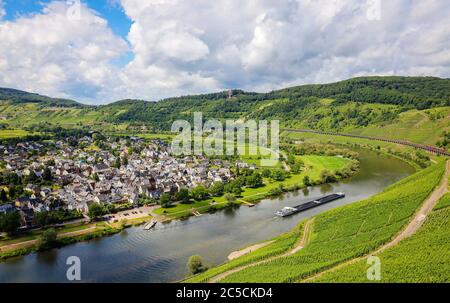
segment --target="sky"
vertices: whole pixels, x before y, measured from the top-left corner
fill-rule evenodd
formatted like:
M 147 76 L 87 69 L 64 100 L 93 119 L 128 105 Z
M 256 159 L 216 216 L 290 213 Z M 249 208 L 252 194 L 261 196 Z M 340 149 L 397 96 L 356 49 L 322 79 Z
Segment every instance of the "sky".
M 220 91 L 234 88 L 262 92 L 290 86 L 314 83 L 327 83 L 364 75 L 390 75 L 450 77 L 450 0 L 266 0 L 83 0 L 0 0 L 0 87 L 9 87 L 57 97 L 72 98 L 86 103 L 102 104 L 126 98 L 132 98 L 156 101 L 166 97 Z

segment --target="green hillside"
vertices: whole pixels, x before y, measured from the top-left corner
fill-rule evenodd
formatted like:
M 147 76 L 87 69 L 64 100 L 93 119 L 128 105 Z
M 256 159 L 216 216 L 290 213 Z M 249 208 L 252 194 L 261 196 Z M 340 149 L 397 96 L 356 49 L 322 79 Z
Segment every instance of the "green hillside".
M 86 127 L 98 129 L 140 131 L 144 129 L 153 132 L 168 131 L 175 120 L 181 119 L 192 120 L 194 112 L 202 112 L 204 118 L 231 119 L 247 118 L 252 119 L 279 119 L 282 127 L 324 130 L 402 139 L 434 145 L 439 141 L 444 142 L 443 147 L 449 147 L 450 140 L 444 140 L 445 131 L 450 132 L 450 80 L 430 77 L 362 77 L 330 84 L 299 86 L 266 93 L 256 93 L 233 90 L 232 98 L 228 98 L 228 92 L 186 96 L 162 100 L 158 102 L 148 102 L 141 100 L 122 100 L 111 104 L 96 107 L 83 105 L 72 100 L 56 99 L 10 89 L 0 89 L 0 124 L 5 124 L 12 128 L 35 125 L 43 122 L 71 127 Z
M 56 98 L 52 98 L 33 93 L 31 93 L 14 89 L 6 88 L 0 88 L 0 101 L 8 101 L 14 104 L 36 103 L 44 106 L 67 107 L 76 107 L 80 108 L 89 106 L 84 105 L 73 100 L 67 99 Z
M 223 276 L 220 282 L 295 282 L 347 260 L 366 255 L 391 239 L 406 225 L 417 209 L 425 199 L 440 182 L 445 170 L 445 163 L 442 161 L 403 180 L 389 187 L 379 194 L 369 199 L 323 213 L 315 217 L 311 229 L 312 231 L 309 242 L 304 248 L 292 254 L 284 255 L 280 258 L 275 258 L 235 272 Z M 292 249 L 302 236 L 299 232 L 294 230 L 291 234 L 281 237 L 270 245 L 241 258 L 237 259 L 187 280 L 191 282 L 205 282 L 213 277 L 245 264 L 265 259 L 276 254 L 280 255 Z M 296 235 L 296 240 L 288 240 Z
M 443 197 L 428 218 L 424 225 L 418 232 L 410 238 L 405 240 L 398 245 L 378 255 L 381 261 L 382 282 L 387 283 L 391 282 L 400 283 L 417 283 L 450 282 L 449 272 L 450 272 L 450 204 L 450 195 Z M 324 275 L 314 282 L 367 282 L 366 274 L 367 266 L 365 262 L 361 261 L 342 268 Z

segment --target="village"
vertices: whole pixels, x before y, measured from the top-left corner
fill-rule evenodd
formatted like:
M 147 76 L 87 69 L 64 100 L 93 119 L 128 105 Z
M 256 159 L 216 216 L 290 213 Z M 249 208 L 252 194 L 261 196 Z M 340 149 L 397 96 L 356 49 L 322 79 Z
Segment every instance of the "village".
M 83 217 L 88 218 L 90 206 L 97 204 L 111 211 L 136 208 L 145 205 L 157 205 L 163 195 L 172 196 L 183 190 L 191 190 L 200 186 L 206 188 L 217 182 L 226 182 L 234 178 L 232 168 L 236 166 L 240 168 L 256 168 L 244 162 L 205 158 L 201 156 L 172 157 L 169 145 L 160 139 L 150 141 L 134 137 L 122 138 L 98 138 L 94 135 L 75 139 L 75 144 L 73 138 L 65 138 L 48 142 L 22 142 L 15 145 L 0 145 L 2 172 L 0 187 L 1 198 L 0 213 L 19 212 L 22 228 L 29 228 L 36 225 L 35 215 L 43 212 L 64 211 Z

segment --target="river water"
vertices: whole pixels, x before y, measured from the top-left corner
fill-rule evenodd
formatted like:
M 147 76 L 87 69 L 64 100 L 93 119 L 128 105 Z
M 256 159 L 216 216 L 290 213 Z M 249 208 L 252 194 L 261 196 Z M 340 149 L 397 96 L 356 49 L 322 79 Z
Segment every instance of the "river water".
M 10 259 L 0 264 L 0 282 L 66 282 L 67 258 L 75 255 L 81 259 L 82 282 L 172 282 L 183 278 L 186 274 L 186 264 L 190 255 L 199 254 L 211 265 L 222 264 L 227 258 L 228 254 L 243 247 L 277 236 L 294 228 L 299 221 L 330 209 L 366 198 L 381 191 L 387 186 L 413 173 L 414 169 L 404 162 L 394 158 L 368 151 L 359 151 L 361 156 L 361 171 L 351 178 L 337 184 L 318 186 L 288 194 L 280 198 L 264 200 L 253 208 L 242 206 L 236 209 L 229 209 L 189 219 L 185 221 L 175 221 L 165 224 L 158 224 L 153 231 L 144 231 L 142 227 L 130 228 L 117 235 L 72 245 L 46 252 Z M 333 192 L 346 192 L 346 198 L 287 218 L 275 218 L 274 213 L 285 206 L 294 206 Z

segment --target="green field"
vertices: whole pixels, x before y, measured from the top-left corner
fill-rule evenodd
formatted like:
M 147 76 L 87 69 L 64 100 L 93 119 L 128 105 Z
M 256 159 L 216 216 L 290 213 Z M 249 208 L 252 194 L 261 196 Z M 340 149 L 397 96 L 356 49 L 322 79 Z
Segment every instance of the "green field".
M 448 195 L 439 202 L 422 227 L 415 235 L 401 242 L 396 246 L 378 255 L 381 261 L 381 280 L 378 282 L 387 283 L 391 282 L 400 283 L 417 283 L 450 282 L 450 206 L 450 196 Z M 314 282 L 368 282 L 366 275 L 368 266 L 365 261 L 360 261 L 324 275 Z
M 4 139 L 17 138 L 24 137 L 30 134 L 30 133 L 24 130 L 17 129 L 13 130 L 0 130 L 0 139 Z
M 415 211 L 440 181 L 445 169 L 445 162 L 440 162 L 401 181 L 389 187 L 379 194 L 367 200 L 326 212 L 317 216 L 315 220 L 311 242 L 302 250 L 293 255 L 242 270 L 227 277 L 222 282 L 294 282 L 318 272 L 350 259 L 365 255 L 390 240 L 409 220 Z M 204 281 L 203 275 L 208 276 L 208 272 L 193 279 L 197 281 Z
M 441 107 L 422 111 L 414 110 L 406 112 L 400 114 L 398 118 L 391 123 L 386 123 L 371 125 L 367 127 L 358 129 L 357 128 L 349 129 L 350 133 L 366 136 L 384 137 L 405 140 L 418 143 L 430 145 L 434 146 L 439 139 L 443 131 L 450 131 L 450 107 Z

